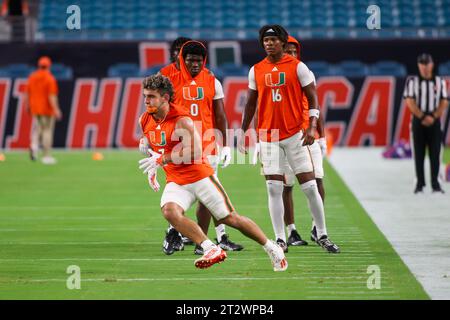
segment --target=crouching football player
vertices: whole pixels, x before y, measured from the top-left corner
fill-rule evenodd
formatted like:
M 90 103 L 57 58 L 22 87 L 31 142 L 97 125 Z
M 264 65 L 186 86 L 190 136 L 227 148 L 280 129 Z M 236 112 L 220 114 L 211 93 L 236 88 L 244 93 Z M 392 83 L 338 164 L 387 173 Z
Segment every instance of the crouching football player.
M 177 230 L 201 246 L 204 252 L 203 256 L 195 261 L 195 267 L 200 268 L 207 268 L 226 259 L 227 255 L 225 251 L 208 239 L 198 224 L 184 215 L 185 211 L 189 209 L 197 199 L 201 201 L 218 221 L 239 230 L 246 236 L 261 244 L 271 260 L 274 271 L 285 271 L 288 265 L 282 249 L 275 243 L 267 238 L 261 229 L 249 218 L 239 215 L 234 209 L 224 189 L 214 174 L 214 170 L 202 156 L 201 139 L 195 128 L 192 120 L 186 112 L 180 107 L 171 102 L 174 93 L 172 84 L 168 78 L 158 74 L 146 78 L 143 83 L 143 91 L 146 110 L 140 117 L 140 123 L 143 133 L 150 143 L 150 156 L 139 161 L 140 167 L 148 176 L 149 184 L 155 191 L 159 191 L 159 185 L 156 179 L 157 168 L 162 167 L 166 174 L 166 186 L 161 197 L 161 208 L 163 216 Z

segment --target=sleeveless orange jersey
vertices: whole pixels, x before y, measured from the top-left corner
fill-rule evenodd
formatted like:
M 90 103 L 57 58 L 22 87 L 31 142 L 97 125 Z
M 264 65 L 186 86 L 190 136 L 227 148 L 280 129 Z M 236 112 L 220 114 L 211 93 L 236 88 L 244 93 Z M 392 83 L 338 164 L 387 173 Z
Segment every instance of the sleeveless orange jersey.
M 302 128 L 305 118 L 302 102 L 304 96 L 297 73 L 297 66 L 300 61 L 289 55 L 284 54 L 281 60 L 276 63 L 272 63 L 266 58 L 254 66 L 255 80 L 258 93 L 258 120 L 257 127 L 261 140 L 271 142 L 269 141 L 284 140 L 299 132 Z M 272 137 L 271 129 L 279 129 L 279 138 Z M 259 130 L 267 130 L 267 137 L 262 136 Z
M 215 139 L 213 132 L 205 134 L 206 131 L 215 127 L 214 120 L 214 114 L 213 99 L 215 95 L 215 77 L 208 69 L 204 67 L 206 63 L 206 57 L 204 60 L 202 69 L 198 75 L 193 78 L 190 74 L 182 57 L 183 47 L 182 47 L 179 54 L 180 68 L 179 72 L 171 72 L 161 70 L 162 74 L 167 76 L 171 80 L 175 92 L 173 100 L 175 104 L 182 106 L 194 122 L 198 131 L 202 138 L 202 145 L 205 155 L 209 155 L 216 154 Z
M 165 119 L 160 122 L 156 122 L 152 115 L 146 112 L 142 114 L 139 120 L 143 133 L 147 138 L 153 151 L 163 154 L 170 154 L 174 148 L 176 146 L 182 142 L 178 139 L 173 140 L 172 137 L 174 133 L 177 121 L 184 117 L 190 116 L 182 110 L 182 108 L 171 103 L 169 111 Z M 203 157 L 201 164 L 178 164 L 170 163 L 162 167 L 166 174 L 166 183 L 173 182 L 177 184 L 182 185 L 193 183 L 214 174 L 214 170 Z

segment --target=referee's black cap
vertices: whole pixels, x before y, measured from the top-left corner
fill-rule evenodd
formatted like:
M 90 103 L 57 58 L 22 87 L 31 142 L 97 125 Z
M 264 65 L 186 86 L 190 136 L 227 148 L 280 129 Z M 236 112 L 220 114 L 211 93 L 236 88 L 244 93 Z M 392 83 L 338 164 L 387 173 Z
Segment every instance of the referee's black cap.
M 433 62 L 432 56 L 430 54 L 426 53 L 423 53 L 419 55 L 417 59 L 417 62 L 421 64 L 427 64 Z

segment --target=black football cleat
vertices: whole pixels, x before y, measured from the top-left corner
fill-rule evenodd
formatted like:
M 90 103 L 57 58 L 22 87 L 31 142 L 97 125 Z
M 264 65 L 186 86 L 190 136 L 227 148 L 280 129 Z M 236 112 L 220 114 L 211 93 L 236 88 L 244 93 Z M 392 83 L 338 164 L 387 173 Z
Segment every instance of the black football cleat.
M 308 245 L 308 243 L 304 240 L 301 237 L 297 230 L 292 230 L 291 233 L 288 238 L 287 245 L 290 246 L 301 246 Z
M 173 228 L 171 228 L 167 233 L 166 231 L 166 236 L 163 243 L 163 252 L 167 255 L 172 255 L 176 250 L 176 248 L 179 242 L 181 242 L 181 237 L 178 232 Z
M 194 250 L 194 254 L 197 255 L 202 255 L 204 254 L 204 250 L 203 249 L 200 245 L 196 245 Z
M 182 236 L 182 241 L 184 245 L 194 245 L 194 242 L 190 239 L 188 237 Z
M 317 243 L 317 241 L 318 241 L 316 228 L 315 225 L 311 231 L 311 238 L 310 236 L 311 241 L 313 241 Z
M 244 248 L 242 245 L 232 242 L 229 238 L 227 234 L 224 234 L 222 237 L 220 242 L 217 241 L 217 238 L 215 239 L 218 246 L 224 250 L 227 251 L 240 251 Z
M 323 235 L 317 242 L 318 246 L 319 245 L 328 252 L 331 253 L 340 253 L 340 248 L 329 239 L 327 235 Z
M 283 250 L 284 253 L 287 253 L 288 251 L 288 247 L 284 240 L 280 239 L 277 239 L 276 242 Z

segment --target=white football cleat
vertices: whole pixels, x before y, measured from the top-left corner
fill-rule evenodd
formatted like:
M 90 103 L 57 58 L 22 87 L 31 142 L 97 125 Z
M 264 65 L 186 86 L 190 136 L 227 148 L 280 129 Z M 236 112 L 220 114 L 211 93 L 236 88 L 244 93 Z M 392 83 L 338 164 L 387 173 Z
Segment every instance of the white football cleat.
M 46 156 L 41 159 L 41 160 L 43 164 L 48 165 L 53 165 L 57 163 L 56 159 L 51 156 Z
M 283 271 L 287 270 L 288 266 L 288 263 L 285 257 L 283 249 L 277 244 L 276 245 L 273 250 L 271 249 L 266 251 L 268 254 L 271 260 L 273 266 L 273 270 L 276 272 Z
M 226 252 L 216 245 L 214 245 L 208 250 L 204 253 L 202 257 L 196 260 L 195 261 L 195 265 L 197 268 L 204 269 L 208 268 L 217 263 L 221 263 L 223 261 L 227 258 L 227 256 Z

